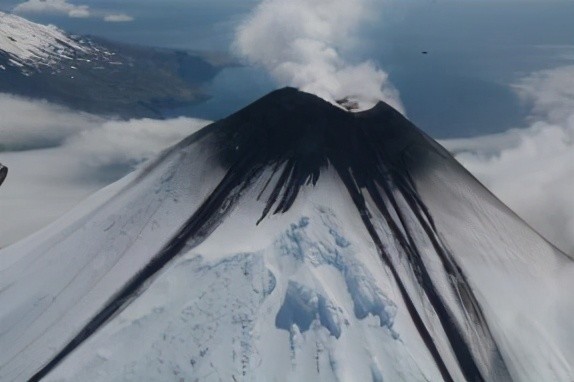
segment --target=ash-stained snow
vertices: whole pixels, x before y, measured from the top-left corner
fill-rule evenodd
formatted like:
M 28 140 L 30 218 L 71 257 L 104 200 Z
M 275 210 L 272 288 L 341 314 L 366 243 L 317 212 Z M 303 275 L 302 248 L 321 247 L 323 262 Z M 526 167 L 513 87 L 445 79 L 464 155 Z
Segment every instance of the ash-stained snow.
M 411 337 L 408 333 L 404 342 L 392 328 L 397 306 L 381 290 L 382 284 L 366 269 L 360 243 L 355 244 L 353 239 L 345 239 L 345 253 L 337 252 L 345 231 L 335 232 L 330 224 L 338 220 L 323 206 L 318 206 L 310 217 L 295 219 L 266 246 L 255 251 L 236 254 L 229 253 L 234 243 L 206 243 L 189 252 L 161 275 L 146 292 L 47 377 L 46 381 L 71 380 L 127 380 L 150 381 L 173 379 L 212 381 L 275 380 L 380 380 L 384 376 L 396 380 L 423 381 L 436 376 L 429 364 L 426 373 L 421 372 L 418 362 L 428 363 L 428 357 L 414 358 L 405 344 Z M 242 219 L 235 215 L 223 230 L 238 230 Z M 210 254 L 215 245 L 221 254 L 217 257 Z M 358 310 L 356 302 L 360 302 L 365 305 Z M 277 227 L 285 223 L 274 222 Z M 364 313 L 370 308 L 374 313 Z
M 27 240 L 0 251 L 0 300 L 5 309 L 0 310 L 0 348 L 0 381 L 28 379 L 36 360 L 51 356 L 77 332 L 86 321 L 140 268 L 150 260 L 193 209 L 208 194 L 219 177 L 219 169 L 200 159 L 204 154 L 204 139 L 183 148 L 174 148 L 146 167 L 100 192 L 74 211 Z M 188 172 L 200 163 L 207 166 L 190 176 Z
M 226 162 L 241 148 L 233 143 L 223 151 L 220 127 L 226 123 L 210 125 L 169 150 L 145 168 L 96 195 L 82 207 L 25 241 L 0 251 L 0 381 L 28 380 L 39 371 L 45 381 L 156 381 L 160 380 L 243 381 L 476 381 L 567 382 L 574 380 L 574 305 L 572 301 L 574 261 L 553 247 L 496 199 L 439 146 L 406 124 L 394 132 L 407 141 L 398 152 L 390 144 L 380 155 L 396 155 L 400 173 L 393 184 L 386 171 L 378 179 L 385 192 L 378 192 L 370 177 L 361 178 L 368 184 L 353 184 L 345 171 L 326 162 L 312 182 L 282 183 L 288 173 L 300 170 L 284 162 L 262 166 L 255 176 L 250 170 L 245 185 L 236 166 L 244 160 Z M 280 188 L 294 197 L 289 208 L 259 219 Z M 289 90 L 275 93 L 282 106 L 293 97 L 307 97 Z M 100 324 L 92 325 L 101 312 L 113 312 Z M 240 124 L 231 127 L 249 128 L 249 118 L 240 115 Z M 365 143 L 357 133 L 357 156 Z M 305 150 L 323 139 L 305 140 Z M 134 279 L 142 282 L 125 292 Z M 418 144 L 407 144 L 410 133 Z M 353 166 L 358 175 L 365 167 Z M 162 264 L 152 273 L 150 265 Z M 280 115 L 275 122 L 290 118 Z
M 507 207 L 483 187 L 475 187 L 475 179 L 460 166 L 437 155 L 429 155 L 427 159 L 429 166 L 426 171 L 418 173 L 415 178 L 421 197 L 429 208 L 445 244 L 456 254 L 461 267 L 466 273 L 488 320 L 502 353 L 510 366 L 513 380 L 534 382 L 541 381 L 562 381 L 569 382 L 574 380 L 574 306 L 572 295 L 574 288 L 574 266 L 571 258 L 563 253 L 536 233 Z

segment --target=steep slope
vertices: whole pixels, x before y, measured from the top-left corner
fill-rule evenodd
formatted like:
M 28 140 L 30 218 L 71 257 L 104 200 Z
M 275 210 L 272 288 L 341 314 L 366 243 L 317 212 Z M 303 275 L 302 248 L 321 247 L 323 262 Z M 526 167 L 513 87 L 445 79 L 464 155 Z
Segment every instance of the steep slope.
M 61 104 L 77 109 L 93 113 L 119 116 L 123 118 L 144 117 L 160 117 L 167 111 L 205 101 L 209 96 L 203 87 L 224 67 L 201 55 L 182 51 L 141 47 L 107 41 L 91 37 L 70 35 L 55 27 L 38 24 L 14 15 L 0 12 L 0 91 Z
M 0 12 L 0 51 L 4 59 L 7 59 L 7 64 L 22 68 L 23 73 L 30 75 L 35 68 L 37 70 L 44 67 L 56 70 L 67 60 L 72 60 L 79 55 L 93 55 L 99 51 L 93 47 L 82 45 L 82 42 L 72 38 L 59 29 L 53 26 L 46 26 L 30 22 L 20 17 Z M 8 69 L 3 65 L 0 69 L 4 71 Z
M 235 114 L 209 126 L 175 146 L 143 170 L 107 188 L 76 211 L 35 236 L 0 253 L 0 348 L 0 380 L 147 380 L 186 379 L 213 380 L 536 381 L 570 381 L 574 376 L 572 368 L 574 322 L 570 291 L 573 261 L 540 237 L 477 182 L 447 152 L 383 102 L 362 113 L 348 113 L 316 97 L 290 89 L 276 91 Z

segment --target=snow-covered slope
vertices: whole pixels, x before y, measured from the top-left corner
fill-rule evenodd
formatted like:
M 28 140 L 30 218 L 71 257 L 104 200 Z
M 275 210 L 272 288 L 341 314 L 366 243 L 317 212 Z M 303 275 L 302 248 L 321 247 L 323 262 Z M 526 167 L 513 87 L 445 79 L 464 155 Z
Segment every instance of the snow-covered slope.
M 208 99 L 204 86 L 227 64 L 219 64 L 200 54 L 176 50 L 149 48 L 112 42 L 92 37 L 74 36 L 55 27 L 38 24 L 14 15 L 0 12 L 0 92 L 14 94 L 35 99 L 43 99 L 78 110 L 124 118 L 161 117 L 165 114 L 174 115 L 185 114 L 185 108 Z
M 97 53 L 97 49 L 88 45 L 84 44 L 68 35 L 61 30 L 54 26 L 47 26 L 31 22 L 16 15 L 0 12 L 0 54 L 9 55 L 9 64 L 20 67 L 39 69 L 43 67 L 58 68 L 66 60 L 70 61 L 79 55 L 91 55 Z M 6 70 L 6 67 L 0 67 L 0 70 Z
M 496 199 L 437 144 L 383 102 L 370 111 L 349 114 L 316 97 L 288 88 L 267 96 L 239 112 L 196 133 L 168 151 L 144 169 L 103 190 L 77 210 L 26 241 L 0 251 L 0 380 L 130 380 L 383 381 L 571 381 L 574 377 L 574 307 L 572 301 L 573 260 L 555 249 Z

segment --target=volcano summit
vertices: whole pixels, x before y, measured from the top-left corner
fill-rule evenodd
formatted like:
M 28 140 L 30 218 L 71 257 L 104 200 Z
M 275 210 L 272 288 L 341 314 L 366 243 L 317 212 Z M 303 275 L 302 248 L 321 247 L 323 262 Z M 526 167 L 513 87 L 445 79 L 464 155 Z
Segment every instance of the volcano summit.
M 574 377 L 574 309 L 570 300 L 574 261 L 537 234 L 489 192 L 441 147 L 388 105 L 381 102 L 369 111 L 349 113 L 315 96 L 289 88 L 273 92 L 240 111 L 188 137 L 142 169 L 98 193 L 79 208 L 32 237 L 0 252 L 0 380 L 182 380 L 527 381 L 571 381 Z

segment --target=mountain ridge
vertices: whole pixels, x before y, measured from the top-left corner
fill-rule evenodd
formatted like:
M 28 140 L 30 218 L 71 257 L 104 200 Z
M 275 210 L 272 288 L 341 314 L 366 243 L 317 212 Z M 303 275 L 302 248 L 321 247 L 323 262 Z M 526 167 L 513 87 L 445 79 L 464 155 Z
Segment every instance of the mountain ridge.
M 162 118 L 166 115 L 185 113 L 184 108 L 206 101 L 211 96 L 205 87 L 221 70 L 230 64 L 223 61 L 219 63 L 203 53 L 135 46 L 123 43 L 118 43 L 91 36 L 77 36 L 69 34 L 59 28 L 35 23 L 18 16 L 0 12 L 0 91 L 35 99 L 43 99 L 81 111 L 124 119 L 135 118 Z

